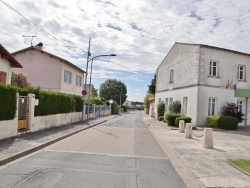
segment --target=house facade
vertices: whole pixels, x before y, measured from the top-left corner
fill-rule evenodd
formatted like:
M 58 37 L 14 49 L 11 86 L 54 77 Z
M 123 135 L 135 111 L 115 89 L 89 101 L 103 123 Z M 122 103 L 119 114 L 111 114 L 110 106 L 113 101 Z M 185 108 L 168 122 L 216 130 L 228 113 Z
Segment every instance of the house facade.
M 39 87 L 43 90 L 49 91 L 60 92 L 69 94 L 82 95 L 81 93 L 83 89 L 84 77 L 85 71 L 66 60 L 43 50 L 43 44 L 39 43 L 36 47 L 32 46 L 18 51 L 11 54 L 23 65 L 23 69 L 13 69 L 13 73 L 14 72 L 18 74 L 22 73 L 23 75 L 27 77 L 27 81 L 34 87 Z
M 7 85 L 11 84 L 12 67 L 13 68 L 19 69 L 22 68 L 22 65 L 6 50 L 0 43 L 0 83 L 3 84 Z
M 222 108 L 224 106 L 229 102 L 238 103 L 240 109 L 243 113 L 247 113 L 249 118 L 250 111 L 245 112 L 246 98 L 235 97 L 235 89 L 249 89 L 250 85 L 249 81 L 250 77 L 250 54 L 243 53 L 226 49 L 206 45 L 198 44 L 175 43 L 174 45 L 157 69 L 156 74 L 155 112 L 157 115 L 157 105 L 160 101 L 164 101 L 166 109 L 168 112 L 168 107 L 173 101 L 177 100 L 181 101 L 182 106 L 181 111 L 182 114 L 192 117 L 192 121 L 194 125 L 205 125 L 207 117 L 210 115 L 219 115 Z M 246 123 L 250 126 L 250 120 Z

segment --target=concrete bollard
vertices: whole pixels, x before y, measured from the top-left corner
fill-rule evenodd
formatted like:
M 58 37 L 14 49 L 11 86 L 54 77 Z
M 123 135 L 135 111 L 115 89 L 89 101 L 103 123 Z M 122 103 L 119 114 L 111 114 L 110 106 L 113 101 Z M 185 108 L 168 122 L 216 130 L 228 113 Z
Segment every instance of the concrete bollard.
M 192 139 L 192 123 L 186 123 L 185 134 L 185 138 L 190 139 Z
M 203 146 L 203 148 L 210 149 L 214 148 L 213 147 L 213 135 L 212 128 L 205 128 L 204 131 Z
M 185 131 L 185 121 L 184 120 L 180 120 L 179 123 L 179 131 L 180 133 L 184 133 Z

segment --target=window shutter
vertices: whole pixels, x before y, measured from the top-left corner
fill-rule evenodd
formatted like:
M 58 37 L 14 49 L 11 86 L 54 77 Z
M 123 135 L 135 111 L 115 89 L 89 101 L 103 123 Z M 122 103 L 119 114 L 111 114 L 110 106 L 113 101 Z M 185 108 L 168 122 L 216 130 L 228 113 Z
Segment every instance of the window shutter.
M 72 73 L 70 72 L 69 71 L 70 77 L 69 83 L 72 83 Z
M 64 70 L 64 82 L 67 82 L 67 72 L 68 71 Z
M 80 78 L 80 86 L 82 86 L 82 77 L 78 77 Z
M 76 74 L 76 84 L 78 87 L 78 76 Z

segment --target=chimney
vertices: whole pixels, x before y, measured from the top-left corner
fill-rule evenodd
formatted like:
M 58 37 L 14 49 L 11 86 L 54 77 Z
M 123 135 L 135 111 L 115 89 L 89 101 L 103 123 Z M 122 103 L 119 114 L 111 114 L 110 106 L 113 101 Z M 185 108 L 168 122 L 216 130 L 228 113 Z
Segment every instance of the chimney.
M 44 49 L 43 48 L 43 43 L 42 42 L 38 42 L 40 43 L 38 44 L 34 47 L 40 50 Z

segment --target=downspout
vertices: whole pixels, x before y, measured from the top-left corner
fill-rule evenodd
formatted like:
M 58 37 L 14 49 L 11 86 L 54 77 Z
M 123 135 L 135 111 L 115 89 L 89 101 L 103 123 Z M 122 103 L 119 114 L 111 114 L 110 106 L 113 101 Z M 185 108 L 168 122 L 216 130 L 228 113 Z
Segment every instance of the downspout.
M 197 82 L 198 80 L 197 87 L 197 102 L 196 111 L 197 109 L 196 116 L 196 127 L 197 125 L 198 115 L 199 109 L 198 111 L 199 103 L 199 92 L 200 78 L 200 47 L 199 45 L 198 56 L 198 72 L 197 70 L 198 74 Z
M 245 110 L 245 117 L 244 126 L 247 126 L 247 120 L 248 106 L 248 97 L 246 97 L 246 101 Z

